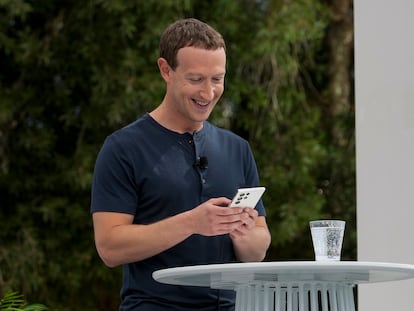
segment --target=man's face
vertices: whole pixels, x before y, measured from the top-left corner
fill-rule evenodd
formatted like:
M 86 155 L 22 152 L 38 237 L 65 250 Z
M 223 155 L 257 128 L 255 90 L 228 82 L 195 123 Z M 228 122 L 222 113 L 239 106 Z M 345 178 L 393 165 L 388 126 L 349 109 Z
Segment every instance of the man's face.
M 166 98 L 169 104 L 173 106 L 175 115 L 185 124 L 199 123 L 207 119 L 224 91 L 224 81 L 225 75 L 226 57 L 224 49 L 208 50 L 192 47 L 184 47 L 178 51 L 177 56 L 178 65 L 175 70 L 171 70 L 166 80 L 167 84 L 167 91 Z

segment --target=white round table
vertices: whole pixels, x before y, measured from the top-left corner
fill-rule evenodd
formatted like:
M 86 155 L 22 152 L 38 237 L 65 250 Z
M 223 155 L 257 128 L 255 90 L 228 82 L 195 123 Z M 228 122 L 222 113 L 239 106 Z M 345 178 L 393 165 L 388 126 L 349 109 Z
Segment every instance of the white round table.
M 356 284 L 394 281 L 414 278 L 414 265 L 390 263 L 370 262 L 349 262 L 345 261 L 331 262 L 302 261 L 300 262 L 272 262 L 216 264 L 179 267 L 160 270 L 153 272 L 153 278 L 158 282 L 178 285 L 201 286 L 219 289 L 231 289 L 236 291 L 236 311 L 320 311 L 355 311 L 355 305 L 353 288 Z

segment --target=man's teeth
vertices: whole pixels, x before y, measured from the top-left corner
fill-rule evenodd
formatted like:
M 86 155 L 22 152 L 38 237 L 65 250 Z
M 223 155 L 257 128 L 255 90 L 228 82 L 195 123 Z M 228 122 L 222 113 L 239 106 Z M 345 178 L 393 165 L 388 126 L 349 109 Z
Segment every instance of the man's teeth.
M 206 106 L 210 103 L 206 102 L 203 102 L 194 100 L 195 103 L 202 106 Z

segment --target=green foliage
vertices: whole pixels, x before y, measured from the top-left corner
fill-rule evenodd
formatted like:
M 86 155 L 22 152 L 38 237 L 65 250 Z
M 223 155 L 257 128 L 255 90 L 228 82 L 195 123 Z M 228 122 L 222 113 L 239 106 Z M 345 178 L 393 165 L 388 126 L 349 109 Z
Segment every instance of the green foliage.
M 2 224 L 0 235 L 0 292 L 15 287 L 27 297 L 43 301 L 54 310 L 116 310 L 119 303 L 118 294 L 121 282 L 121 269 L 106 269 L 96 254 L 89 211 L 91 178 L 96 155 L 106 135 L 151 110 L 162 100 L 164 86 L 156 65 L 159 35 L 166 25 L 178 18 L 192 16 L 208 22 L 218 29 L 226 38 L 228 61 L 225 92 L 211 119 L 214 123 L 228 128 L 249 140 L 256 156 L 262 182 L 268 189 L 264 197 L 273 240 L 268 260 L 311 259 L 313 255 L 307 221 L 316 218 L 341 218 L 348 221 L 344 258 L 355 258 L 355 162 L 352 112 L 328 118 L 324 112 L 332 105 L 328 94 L 329 68 L 325 42 L 330 21 L 328 9 L 320 0 L 276 1 L 133 0 L 47 1 L 0 0 L 0 217 Z
M 0 311 L 47 311 L 48 309 L 47 307 L 41 304 L 27 304 L 24 300 L 22 296 L 16 292 L 9 292 L 4 295 L 4 297 L 0 299 Z

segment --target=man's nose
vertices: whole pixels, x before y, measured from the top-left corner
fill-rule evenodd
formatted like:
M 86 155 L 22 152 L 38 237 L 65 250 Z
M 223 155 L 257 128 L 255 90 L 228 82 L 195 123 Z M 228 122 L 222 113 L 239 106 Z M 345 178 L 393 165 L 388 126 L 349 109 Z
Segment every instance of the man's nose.
M 215 93 L 215 86 L 210 82 L 205 82 L 202 89 L 200 93 L 203 99 L 210 101 L 210 100 L 214 99 Z

